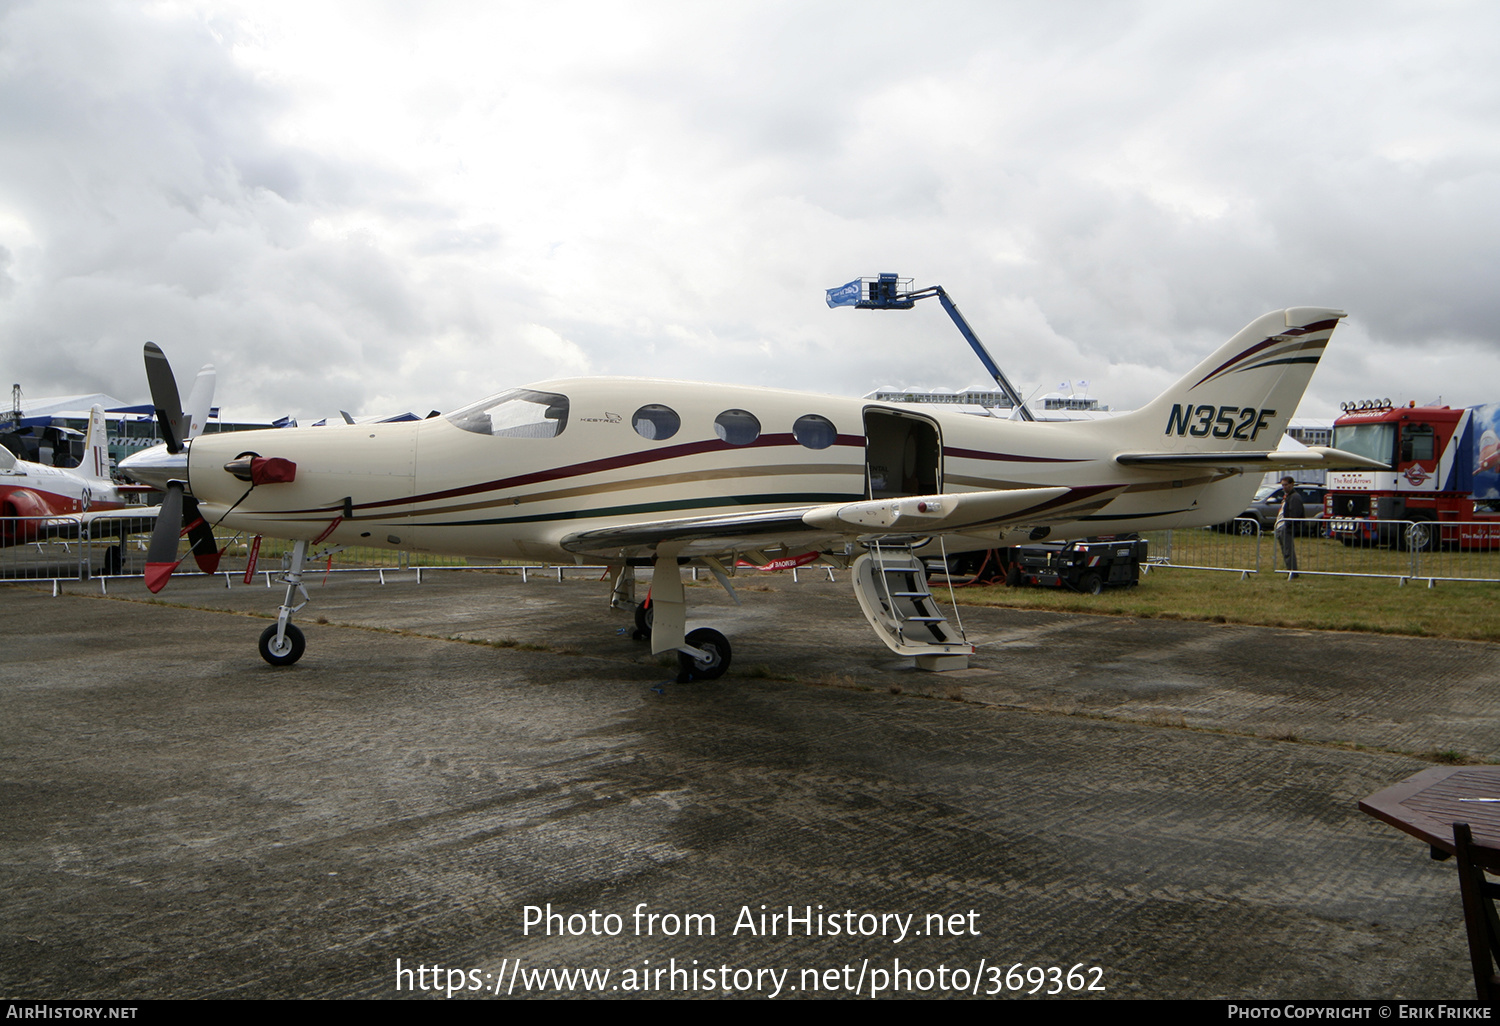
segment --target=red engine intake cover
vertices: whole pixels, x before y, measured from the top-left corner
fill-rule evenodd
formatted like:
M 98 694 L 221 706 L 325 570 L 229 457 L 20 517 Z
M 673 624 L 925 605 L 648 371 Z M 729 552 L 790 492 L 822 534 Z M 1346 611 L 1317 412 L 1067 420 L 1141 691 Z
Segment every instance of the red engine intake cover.
M 295 479 L 296 463 L 282 458 L 268 458 L 254 457 L 251 462 L 251 480 L 254 485 L 277 483 L 292 483 Z

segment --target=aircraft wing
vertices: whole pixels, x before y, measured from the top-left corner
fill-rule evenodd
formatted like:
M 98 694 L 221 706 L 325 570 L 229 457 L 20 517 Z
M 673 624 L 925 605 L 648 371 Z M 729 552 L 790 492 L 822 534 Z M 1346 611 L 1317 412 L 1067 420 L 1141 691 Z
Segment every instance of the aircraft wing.
M 146 507 L 130 507 L 79 514 L 78 518 L 90 527 L 91 534 L 95 536 L 114 535 L 119 533 L 120 525 L 123 521 L 127 533 L 148 533 L 154 529 L 156 519 L 160 512 L 161 505 Z
M 47 537 L 77 537 L 80 524 L 87 526 L 92 537 L 101 538 L 117 535 L 123 523 L 126 533 L 150 533 L 153 529 L 161 506 L 152 506 L 96 511 L 49 518 L 41 523 L 42 533 Z
M 1115 457 L 1116 462 L 1126 466 L 1160 467 L 1166 470 L 1175 467 L 1276 470 L 1309 469 L 1366 469 L 1389 470 L 1389 466 L 1376 460 L 1333 448 L 1315 446 L 1292 451 L 1248 452 L 1223 452 L 1123 453 Z
M 153 530 L 160 507 L 131 507 L 123 509 L 51 516 L 35 522 L 34 534 L 28 531 L 26 540 L 73 540 L 79 538 L 81 527 L 86 527 L 91 538 L 105 541 L 118 535 L 122 524 L 126 534 L 148 533 Z
M 684 556 L 716 554 L 739 548 L 758 548 L 776 545 L 816 548 L 838 541 L 861 537 L 930 535 L 979 530 L 1015 523 L 1041 523 L 1056 520 L 1060 505 L 1067 505 L 1069 518 L 1077 513 L 1074 498 L 1101 506 L 1106 499 L 1092 495 L 1092 490 L 1055 487 L 953 493 L 798 507 L 752 513 L 633 523 L 575 533 L 561 540 L 562 548 L 579 554 L 615 558 L 647 555 L 660 544 L 673 543 Z

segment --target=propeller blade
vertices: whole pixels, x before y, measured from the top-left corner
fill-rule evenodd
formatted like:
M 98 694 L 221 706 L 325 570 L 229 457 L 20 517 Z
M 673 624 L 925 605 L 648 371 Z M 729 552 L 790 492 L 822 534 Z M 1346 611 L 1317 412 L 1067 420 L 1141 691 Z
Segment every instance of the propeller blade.
M 145 581 L 151 593 L 158 593 L 163 589 L 180 561 L 177 557 L 178 543 L 182 526 L 182 511 L 184 502 L 183 485 L 177 481 L 170 481 L 149 544 L 145 569 Z
M 200 570 L 206 574 L 214 574 L 218 567 L 221 555 L 211 528 L 200 514 L 196 500 L 189 496 L 184 496 L 183 518 L 186 523 L 186 530 L 191 543 L 191 551 Z
M 149 387 L 159 426 L 169 453 L 175 454 L 182 451 L 185 433 L 182 429 L 183 414 L 178 389 L 168 361 L 160 348 L 154 342 L 146 342 L 144 351 L 146 371 Z
M 184 412 L 186 439 L 190 440 L 197 437 L 205 429 L 212 407 L 212 401 L 216 379 L 216 371 L 211 363 L 201 369 L 190 392 Z

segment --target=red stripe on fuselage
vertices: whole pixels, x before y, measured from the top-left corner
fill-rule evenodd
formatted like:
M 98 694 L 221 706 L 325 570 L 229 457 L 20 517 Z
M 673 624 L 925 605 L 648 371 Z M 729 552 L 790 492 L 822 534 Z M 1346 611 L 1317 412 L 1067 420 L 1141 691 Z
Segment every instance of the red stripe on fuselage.
M 440 500 L 497 490 L 514 488 L 536 483 L 554 481 L 710 452 L 746 450 L 760 448 L 800 445 L 791 433 L 763 435 L 747 445 L 734 445 L 719 439 L 708 440 L 620 455 L 447 490 L 400 498 L 355 504 L 352 509 L 366 510 Z M 864 437 L 856 435 L 838 435 L 834 445 L 864 448 Z M 280 511 L 286 514 L 322 512 L 339 507 L 327 507 Z

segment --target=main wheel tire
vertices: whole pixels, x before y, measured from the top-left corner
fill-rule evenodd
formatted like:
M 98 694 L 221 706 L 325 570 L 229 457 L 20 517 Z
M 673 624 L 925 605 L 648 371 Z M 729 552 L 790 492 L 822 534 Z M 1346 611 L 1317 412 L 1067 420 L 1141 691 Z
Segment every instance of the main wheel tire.
M 732 654 L 729 642 L 723 634 L 711 628 L 699 628 L 687 634 L 685 640 L 686 644 L 709 653 L 709 658 L 704 661 L 679 651 L 679 679 L 683 681 L 700 681 L 713 680 L 723 676 L 731 664 Z
M 1084 574 L 1079 580 L 1079 592 L 1096 596 L 1102 594 L 1104 586 L 1101 576 L 1096 572 L 1091 571 Z
M 636 628 L 632 636 L 633 640 L 639 641 L 650 640 L 654 618 L 652 606 L 644 602 L 636 606 L 634 615 Z
M 305 652 L 305 637 L 298 627 L 289 623 L 285 628 L 281 646 L 276 646 L 277 627 L 273 625 L 267 628 L 260 637 L 258 646 L 262 658 L 272 666 L 288 666 L 297 662 Z

